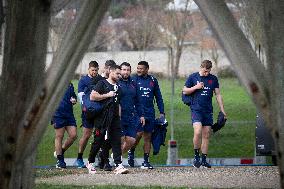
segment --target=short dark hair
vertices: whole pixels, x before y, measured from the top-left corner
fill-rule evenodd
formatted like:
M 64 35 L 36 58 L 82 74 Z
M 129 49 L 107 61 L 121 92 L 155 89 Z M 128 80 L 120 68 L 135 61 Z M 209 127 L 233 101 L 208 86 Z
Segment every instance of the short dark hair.
M 147 61 L 141 61 L 137 64 L 139 65 L 143 65 L 147 68 L 149 69 L 149 65 Z
M 112 67 L 110 66 L 115 65 L 117 64 L 113 61 L 115 60 L 107 60 L 105 63 L 105 67 L 110 67 L 108 66 Z
M 116 65 L 111 65 L 109 69 L 112 70 L 116 70 L 117 69 L 121 70 L 121 67 L 120 66 L 115 64 Z
M 201 64 L 201 68 L 211 69 L 212 67 L 212 62 L 209 60 L 203 60 Z
M 98 68 L 99 66 L 99 64 L 95 61 L 90 61 L 89 64 L 89 68 L 92 67 Z
M 131 69 L 131 65 L 127 62 L 123 62 L 120 66 L 120 67 L 125 66 L 130 67 Z

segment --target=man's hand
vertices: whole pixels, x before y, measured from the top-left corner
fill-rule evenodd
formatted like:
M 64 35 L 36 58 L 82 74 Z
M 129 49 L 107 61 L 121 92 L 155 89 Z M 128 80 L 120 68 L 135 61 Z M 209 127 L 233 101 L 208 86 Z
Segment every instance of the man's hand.
M 70 100 L 70 101 L 73 105 L 76 104 L 77 100 L 75 98 L 71 97 Z
M 165 118 L 165 114 L 161 113 L 160 114 L 160 119 L 164 119 Z
M 115 91 L 111 91 L 107 93 L 107 96 L 110 97 L 114 97 L 116 95 Z
M 142 115 L 142 117 L 140 117 L 140 123 L 142 124 L 142 128 L 145 124 L 145 119 Z
M 223 115 L 224 113 L 224 118 L 227 119 L 227 115 L 224 110 L 223 112 L 222 110 Z
M 197 84 L 195 85 L 196 89 L 203 89 L 204 87 L 204 83 L 202 82 L 197 81 Z

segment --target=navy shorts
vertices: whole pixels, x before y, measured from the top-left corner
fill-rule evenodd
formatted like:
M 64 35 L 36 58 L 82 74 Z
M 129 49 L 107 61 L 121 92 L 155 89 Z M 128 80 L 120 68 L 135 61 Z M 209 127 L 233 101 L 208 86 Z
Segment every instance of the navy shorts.
M 192 124 L 196 122 L 201 122 L 202 126 L 212 126 L 213 124 L 213 113 L 208 112 L 204 112 L 192 110 L 191 111 Z
M 52 121 L 51 122 L 53 125 L 55 129 L 63 128 L 64 127 L 68 126 L 72 126 L 76 127 L 76 121 L 74 117 L 62 118 L 64 117 L 53 117 Z
M 154 129 L 155 123 L 155 118 L 153 118 L 145 117 L 145 124 L 143 127 L 142 124 L 140 122 L 140 118 L 138 118 L 137 123 L 138 127 L 137 125 L 137 132 L 141 132 L 143 131 L 148 133 L 152 133 Z
M 130 120 L 126 120 L 122 119 L 121 122 L 122 137 L 123 136 L 127 136 L 131 137 L 136 138 L 136 127 L 137 123 L 136 119 L 132 118 L 128 119 Z
M 86 119 L 86 113 L 82 111 L 81 117 L 82 121 L 82 126 L 85 128 L 93 129 L 94 127 L 94 119 L 89 120 L 91 119 Z

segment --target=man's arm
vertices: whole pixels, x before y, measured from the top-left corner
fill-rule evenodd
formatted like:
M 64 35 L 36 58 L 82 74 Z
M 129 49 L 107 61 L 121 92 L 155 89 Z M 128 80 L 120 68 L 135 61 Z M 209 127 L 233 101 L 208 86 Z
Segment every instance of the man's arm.
M 93 101 L 100 101 L 114 96 L 117 94 L 113 91 L 111 91 L 105 94 L 99 94 L 97 91 L 93 90 L 92 91 L 90 95 L 90 100 Z
M 75 93 L 74 87 L 72 83 L 70 83 L 71 97 L 71 99 L 70 100 L 73 105 L 76 104 L 77 100 L 77 97 Z
M 160 117 L 165 115 L 164 109 L 164 105 L 162 96 L 159 86 L 158 82 L 155 78 L 155 83 L 154 94 L 158 108 L 160 112 Z
M 80 102 L 81 105 L 83 103 L 82 98 L 82 97 L 84 94 L 84 86 L 85 88 L 84 84 L 85 85 L 82 78 L 81 78 L 78 83 L 78 98 Z
M 215 88 L 214 92 L 215 92 L 217 102 L 221 111 L 221 113 L 222 111 L 224 115 L 226 118 L 226 114 L 224 109 L 223 100 L 221 95 L 220 90 L 219 88 Z
M 183 94 L 188 95 L 189 95 L 195 92 L 196 90 L 201 89 L 204 87 L 204 83 L 202 82 L 198 82 L 197 80 L 197 84 L 191 87 L 188 87 L 184 86 L 182 90 Z

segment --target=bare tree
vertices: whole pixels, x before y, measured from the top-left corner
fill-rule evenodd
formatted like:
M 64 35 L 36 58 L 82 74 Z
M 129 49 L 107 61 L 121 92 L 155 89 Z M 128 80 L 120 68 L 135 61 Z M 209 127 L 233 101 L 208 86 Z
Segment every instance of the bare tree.
M 234 69 L 237 74 L 239 79 L 244 86 L 264 118 L 266 125 L 269 129 L 274 139 L 277 153 L 281 187 L 284 188 L 284 140 L 284 94 L 284 44 L 284 1 L 278 0 L 272 0 L 268 2 L 264 0 L 255 0 L 249 2 L 254 6 L 256 10 L 259 10 L 259 14 L 252 19 L 259 19 L 260 28 L 262 33 L 261 38 L 265 52 L 266 60 L 266 64 L 262 64 L 256 54 L 249 41 L 241 30 L 224 1 L 218 0 L 195 0 L 218 39 L 220 44 L 229 58 Z
M 202 55 L 204 51 L 208 53 L 208 54 L 212 60 L 214 64 L 214 68 L 216 71 L 216 75 L 218 75 L 219 70 L 220 72 L 219 63 L 219 59 L 220 55 L 219 52 L 220 48 L 218 44 L 215 40 L 214 38 L 210 38 L 202 37 L 200 45 L 201 52 Z M 203 57 L 201 57 L 201 60 L 203 60 Z
M 163 9 L 166 10 L 161 12 L 157 15 L 157 30 L 159 31 L 161 40 L 164 42 L 168 50 L 168 57 L 171 73 L 171 75 L 175 78 L 177 77 L 179 68 L 180 61 L 180 57 L 181 57 L 184 44 L 185 37 L 192 25 L 190 18 L 190 14 L 189 7 L 190 1 L 186 0 L 185 5 L 183 9 L 178 9 L 174 7 L 172 10 Z
M 32 167 L 35 161 L 35 154 L 36 148 L 54 111 L 62 96 L 66 87 L 74 74 L 76 68 L 88 46 L 103 16 L 109 5 L 110 1 L 87 0 L 83 2 L 81 10 L 79 11 L 77 19 L 68 32 L 59 47 L 47 72 L 45 72 L 45 60 L 47 48 L 48 34 L 52 4 L 48 1 L 43 1 L 33 0 L 27 1 L 9 0 L 6 23 L 5 40 L 5 44 L 2 73 L 0 83 L 0 113 L 1 127 L 5 132 L 0 132 L 0 181 L 0 188 L 32 188 L 34 181 L 34 176 Z
M 126 10 L 124 12 L 124 16 L 127 20 L 123 25 L 124 30 L 127 31 L 128 35 L 128 40 L 131 42 L 133 51 L 134 50 L 145 50 L 150 48 L 154 46 L 156 41 L 155 24 L 152 20 L 152 19 L 154 15 L 154 11 L 147 5 L 149 4 L 140 4 L 134 7 L 130 7 Z

